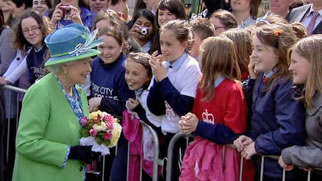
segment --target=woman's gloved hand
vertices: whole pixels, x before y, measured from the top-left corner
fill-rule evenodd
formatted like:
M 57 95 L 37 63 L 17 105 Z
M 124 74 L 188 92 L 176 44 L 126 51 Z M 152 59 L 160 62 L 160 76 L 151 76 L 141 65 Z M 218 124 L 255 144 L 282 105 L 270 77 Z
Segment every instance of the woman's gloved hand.
M 78 145 L 76 146 L 71 146 L 70 152 L 68 158 L 70 159 L 79 160 L 83 162 L 88 163 L 92 161 L 96 159 L 102 154 L 98 152 L 94 152 L 90 149 L 92 149 L 92 146 L 82 146 Z

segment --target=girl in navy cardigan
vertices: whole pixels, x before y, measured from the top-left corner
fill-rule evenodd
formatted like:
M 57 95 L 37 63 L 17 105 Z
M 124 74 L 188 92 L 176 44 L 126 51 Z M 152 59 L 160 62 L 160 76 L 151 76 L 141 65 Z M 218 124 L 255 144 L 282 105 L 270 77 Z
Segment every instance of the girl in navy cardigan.
M 124 40 L 122 37 L 122 32 L 115 27 L 113 28 L 105 28 L 100 31 L 99 37 L 103 39 L 103 44 L 98 46 L 98 49 L 102 52 L 98 57 L 94 59 L 92 64 L 91 81 L 91 95 L 92 97 L 89 101 L 90 110 L 95 111 L 99 109 L 107 112 L 121 118 L 122 113 L 125 108 L 125 102 L 129 97 L 133 97 L 133 93 L 129 90 L 124 78 L 126 57 L 123 53 Z
M 302 145 L 304 142 L 304 122 L 305 110 L 303 104 L 298 102 L 293 98 L 294 94 L 294 90 L 292 86 L 291 76 L 288 70 L 287 53 L 288 49 L 296 42 L 296 36 L 292 29 L 291 25 L 285 24 L 279 24 L 275 25 L 269 24 L 256 29 L 253 34 L 253 50 L 249 65 L 249 71 L 250 79 L 244 83 L 244 91 L 246 96 L 251 97 L 252 101 L 252 111 L 251 128 L 246 137 L 244 134 L 234 141 L 235 146 L 241 151 L 242 156 L 248 159 L 253 158 L 256 168 L 256 180 L 259 180 L 261 160 L 256 154 L 267 155 L 279 155 L 284 148 L 294 145 Z M 282 176 L 282 169 L 274 159 L 265 158 L 264 171 L 264 180 L 281 180 Z M 295 180 L 298 178 L 295 173 L 288 173 L 286 179 L 289 180 Z
M 125 40 L 122 37 L 122 31 L 115 26 L 113 27 L 108 27 L 104 28 L 100 31 L 98 36 L 103 39 L 103 44 L 98 46 L 98 49 L 102 52 L 97 58 L 93 60 L 91 76 L 91 98 L 89 100 L 89 105 L 90 111 L 94 111 L 99 110 L 107 112 L 122 120 L 122 114 L 125 109 L 125 103 L 130 97 L 134 97 L 134 93 L 129 90 L 124 78 L 126 57 L 123 53 Z M 127 142 L 122 134 L 118 144 L 118 151 L 116 156 L 113 161 L 114 148 L 111 153 L 111 156 L 107 157 L 106 166 L 106 177 L 108 178 L 111 168 L 111 180 L 119 180 L 117 179 L 125 180 L 126 174 L 117 174 L 121 170 L 126 172 Z

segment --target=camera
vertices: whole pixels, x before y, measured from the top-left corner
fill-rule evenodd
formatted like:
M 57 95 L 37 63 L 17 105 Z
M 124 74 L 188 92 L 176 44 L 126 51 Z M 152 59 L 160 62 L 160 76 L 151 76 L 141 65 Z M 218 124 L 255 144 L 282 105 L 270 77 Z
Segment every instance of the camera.
M 141 27 L 140 30 L 140 34 L 143 35 L 147 35 L 149 30 L 147 27 Z
M 70 7 L 68 6 L 62 6 L 59 8 L 61 8 L 63 13 L 63 17 L 68 16 L 70 15 L 71 11 Z

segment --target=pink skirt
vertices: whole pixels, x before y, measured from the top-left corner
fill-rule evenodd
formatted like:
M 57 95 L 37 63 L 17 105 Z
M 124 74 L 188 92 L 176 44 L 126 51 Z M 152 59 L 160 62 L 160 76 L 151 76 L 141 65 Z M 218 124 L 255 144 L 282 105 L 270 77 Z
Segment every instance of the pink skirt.
M 200 137 L 196 137 L 194 141 L 190 143 L 190 144 L 186 150 L 183 161 L 181 170 L 181 174 L 179 178 L 180 181 L 238 181 L 239 179 L 240 158 L 240 154 L 234 149 L 227 146 L 219 145 Z

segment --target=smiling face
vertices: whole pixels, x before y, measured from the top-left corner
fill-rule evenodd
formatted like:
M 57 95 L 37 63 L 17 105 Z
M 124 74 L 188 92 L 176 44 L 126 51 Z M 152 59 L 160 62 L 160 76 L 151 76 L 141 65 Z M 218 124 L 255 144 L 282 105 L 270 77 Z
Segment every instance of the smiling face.
M 45 13 L 43 12 L 47 10 L 48 10 L 49 7 L 47 5 L 45 0 L 33 0 L 32 9 L 33 9 L 40 13 L 41 14 Z
M 259 72 L 268 72 L 272 71 L 275 66 L 278 62 L 278 56 L 276 52 L 276 49 L 270 46 L 264 44 L 260 41 L 256 35 L 254 35 L 253 38 L 253 50 L 251 56 L 252 61 L 254 61 L 255 65 L 255 70 Z
M 76 84 L 85 84 L 87 79 L 87 75 L 92 71 L 91 66 L 91 60 L 90 58 L 86 58 L 84 59 L 75 61 L 68 64 L 63 65 L 62 68 L 65 73 L 66 78 L 69 83 L 73 85 Z
M 141 88 L 149 82 L 151 78 L 152 77 L 148 76 L 148 72 L 145 67 L 141 64 L 130 60 L 127 61 L 126 66 L 125 79 L 129 88 L 129 89 L 134 91 L 139 89 Z
M 9 4 L 7 0 L 0 0 L 0 7 L 4 14 L 5 13 L 10 13 L 11 9 L 10 11 L 10 8 Z
M 175 34 L 172 30 L 168 30 L 166 29 L 160 32 L 160 42 L 161 50 L 163 57 L 166 61 L 168 61 L 172 62 L 176 60 L 181 56 L 182 56 L 185 51 L 186 48 L 188 43 L 187 41 L 183 42 L 181 42 L 176 38 Z
M 39 25 L 35 19 L 31 17 L 30 17 L 23 19 L 21 22 L 21 27 L 23 34 L 23 35 L 28 42 L 33 46 L 37 48 L 38 48 L 42 45 L 43 37 L 44 36 Z
M 101 52 L 101 54 L 99 55 L 102 61 L 106 64 L 110 64 L 114 62 L 115 62 L 122 52 L 122 46 L 118 43 L 114 37 L 110 36 L 103 35 L 103 36 L 99 37 L 103 39 L 103 44 L 99 45 L 98 48 Z
M 305 84 L 308 76 L 309 72 L 311 72 L 312 67 L 310 62 L 305 58 L 300 55 L 300 54 L 295 51 L 297 50 L 293 50 L 291 56 L 291 63 L 289 69 L 292 73 L 293 79 L 293 83 L 296 84 Z
M 160 27 L 168 22 L 172 20 L 176 20 L 177 19 L 176 15 L 173 14 L 168 10 L 167 9 L 163 10 L 159 9 L 158 14 L 158 23 Z

